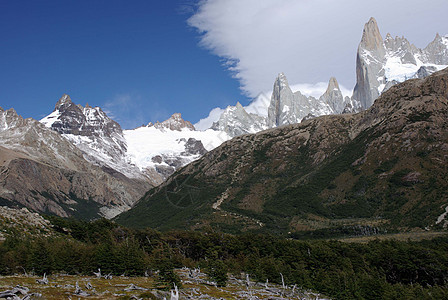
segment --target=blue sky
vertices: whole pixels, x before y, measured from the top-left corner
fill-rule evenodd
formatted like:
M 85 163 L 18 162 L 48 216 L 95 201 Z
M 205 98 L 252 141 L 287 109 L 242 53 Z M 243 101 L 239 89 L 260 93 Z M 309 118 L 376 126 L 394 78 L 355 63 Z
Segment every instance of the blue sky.
M 63 92 L 69 94 L 74 102 L 84 105 L 99 106 L 110 112 L 123 127 L 128 128 L 152 121 L 163 120 L 175 112 L 181 112 L 185 119 L 196 121 L 214 107 L 232 104 L 237 100 L 247 100 L 240 94 L 238 81 L 234 80 L 222 66 L 222 61 L 205 49 L 198 46 L 199 37 L 196 31 L 186 23 L 192 8 L 187 1 L 68 1 L 64 0 L 20 1 L 0 0 L 0 106 L 6 109 L 12 107 L 24 117 L 40 118 L 50 113 Z
M 278 73 L 285 72 L 290 84 L 306 84 L 323 88 L 330 77 L 334 75 L 345 90 L 350 91 L 355 83 L 355 58 L 364 25 L 372 15 L 377 19 L 382 36 L 389 32 L 394 36 L 405 36 L 418 47 L 423 48 L 432 40 L 437 32 L 443 35 L 448 34 L 448 0 L 375 0 L 312 0 L 131 0 L 127 1 L 107 0 L 0 0 L 0 106 L 6 109 L 13 107 L 22 116 L 38 119 L 50 113 L 63 92 L 69 94 L 75 103 L 100 106 L 126 129 L 150 122 L 161 121 L 180 111 L 184 118 L 194 123 L 207 116 L 211 109 L 235 104 L 238 100 L 244 105 L 259 93 L 269 91 Z

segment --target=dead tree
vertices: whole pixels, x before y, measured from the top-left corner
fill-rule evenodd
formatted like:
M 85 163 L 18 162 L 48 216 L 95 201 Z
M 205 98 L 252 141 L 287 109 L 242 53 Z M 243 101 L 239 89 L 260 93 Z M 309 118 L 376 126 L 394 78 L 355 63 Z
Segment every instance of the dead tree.
M 46 274 L 45 272 L 42 279 L 38 279 L 35 281 L 39 284 L 48 284 L 49 282 L 47 276 L 46 278 Z

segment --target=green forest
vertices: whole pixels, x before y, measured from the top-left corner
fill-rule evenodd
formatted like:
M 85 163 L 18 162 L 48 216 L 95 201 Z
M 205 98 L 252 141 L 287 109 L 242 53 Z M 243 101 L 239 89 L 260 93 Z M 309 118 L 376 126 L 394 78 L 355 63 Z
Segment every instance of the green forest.
M 203 269 L 211 279 L 221 286 L 225 286 L 229 274 L 240 276 L 242 272 L 250 274 L 251 278 L 261 282 L 268 281 L 281 284 L 281 272 L 286 284 L 314 290 L 336 299 L 448 299 L 448 237 L 418 242 L 384 241 L 377 240 L 366 243 L 346 243 L 329 240 L 303 240 L 287 239 L 275 236 L 250 233 L 235 235 L 221 233 L 211 230 L 203 232 L 183 231 L 160 232 L 150 229 L 129 229 L 105 219 L 90 222 L 54 217 L 48 217 L 58 233 L 47 237 L 8 238 L 0 244 L 0 275 L 7 275 L 25 272 L 39 274 L 61 273 L 91 275 L 100 267 L 103 274 L 141 276 L 147 273 L 156 275 L 160 289 L 171 289 L 174 283 L 181 284 L 173 269 L 185 267 Z

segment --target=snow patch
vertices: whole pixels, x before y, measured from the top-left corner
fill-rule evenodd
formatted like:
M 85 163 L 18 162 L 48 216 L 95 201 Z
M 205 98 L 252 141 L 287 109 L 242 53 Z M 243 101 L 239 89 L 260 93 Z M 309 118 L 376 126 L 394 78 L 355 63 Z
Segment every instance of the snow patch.
M 47 128 L 51 128 L 52 125 L 57 121 L 61 114 L 59 110 L 56 110 L 52 112 L 52 113 L 45 117 L 40 120 L 40 123 L 44 124 Z

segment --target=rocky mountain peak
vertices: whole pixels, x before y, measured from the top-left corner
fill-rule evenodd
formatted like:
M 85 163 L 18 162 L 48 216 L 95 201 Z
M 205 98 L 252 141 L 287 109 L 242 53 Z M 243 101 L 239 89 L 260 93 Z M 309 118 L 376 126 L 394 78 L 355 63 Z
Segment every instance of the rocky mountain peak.
M 339 85 L 336 78 L 335 77 L 331 77 L 329 81 L 329 83 L 327 89 L 325 93 L 330 94 L 328 93 L 332 93 L 330 92 L 334 90 L 338 90 L 340 91 Z
M 61 98 L 58 101 L 55 106 L 55 110 L 59 110 L 61 107 L 69 105 L 73 103 L 69 95 L 65 94 L 63 94 Z
M 266 119 L 263 117 L 252 113 L 248 113 L 242 105 L 238 101 L 236 106 L 228 106 L 221 115 L 218 121 L 217 121 L 212 124 L 211 129 L 219 131 L 223 131 L 231 137 L 239 136 L 239 135 L 258 132 L 267 128 L 266 123 Z
M 383 42 L 376 20 L 375 20 L 372 16 L 366 24 L 365 24 L 361 41 L 360 47 L 361 47 L 367 50 L 377 50 L 384 49 Z
M 319 98 L 322 103 L 326 104 L 331 108 L 332 112 L 332 113 L 341 114 L 344 109 L 346 104 L 344 101 L 344 99 L 338 83 L 335 77 L 331 77 L 329 81 L 327 89 L 325 93 Z
M 157 122 L 154 124 L 150 123 L 149 122 L 148 127 L 154 126 L 155 128 L 164 130 L 165 129 L 180 131 L 185 128 L 192 131 L 195 131 L 195 127 L 191 124 L 191 122 L 183 120 L 181 114 L 182 113 L 174 113 L 170 118 L 162 122 Z
M 276 88 L 280 90 L 284 88 L 289 88 L 289 84 L 287 79 L 284 73 L 282 72 L 283 73 L 279 73 L 274 83 L 274 91 Z

